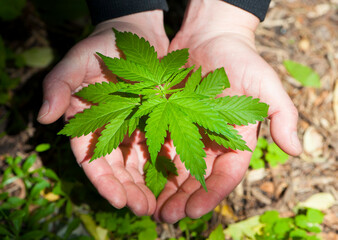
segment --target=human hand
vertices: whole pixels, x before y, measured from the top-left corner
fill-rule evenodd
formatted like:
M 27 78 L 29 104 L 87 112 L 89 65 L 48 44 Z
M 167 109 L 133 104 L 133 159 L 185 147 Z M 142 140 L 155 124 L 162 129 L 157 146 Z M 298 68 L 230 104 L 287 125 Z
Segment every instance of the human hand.
M 155 10 L 129 15 L 104 22 L 98 25 L 90 36 L 74 46 L 46 77 L 43 84 L 44 94 L 44 102 L 39 112 L 38 121 L 44 124 L 52 123 L 64 114 L 67 120 L 90 106 L 73 95 L 73 93 L 90 84 L 109 80 L 110 76 L 101 69 L 101 61 L 94 53 L 98 52 L 111 57 L 119 57 L 120 53 L 114 44 L 114 35 L 112 28 L 122 31 L 128 31 L 133 32 L 149 41 L 156 49 L 160 57 L 166 54 L 169 43 L 163 27 L 163 11 Z M 95 133 L 71 139 L 71 147 L 77 161 L 82 167 L 88 177 L 100 194 L 110 202 L 115 208 L 121 208 L 127 205 L 136 215 L 151 215 L 156 209 L 156 198 L 145 185 L 143 175 L 143 167 L 146 160 L 144 137 L 141 133 L 136 131 L 130 138 L 125 138 L 121 146 L 108 155 L 89 163 L 93 147 L 99 134 Z
M 270 105 L 268 114 L 271 121 L 270 130 L 273 140 L 287 153 L 291 155 L 298 155 L 302 151 L 297 135 L 297 123 L 298 113 L 288 95 L 284 90 L 276 73 L 256 52 L 254 41 L 254 33 L 259 21 L 254 15 L 224 2 L 215 0 L 205 1 L 194 0 L 189 3 L 181 29 L 172 41 L 169 48 L 169 52 L 180 48 L 189 48 L 190 57 L 187 65 L 202 66 L 202 70 L 207 73 L 217 68 L 224 67 L 229 79 L 231 87 L 221 95 L 250 95 Z M 207 166 L 206 176 L 207 193 L 201 186 L 185 169 L 178 156 L 174 159 L 179 175 L 171 177 L 157 201 L 157 208 L 154 215 L 157 220 L 173 223 L 186 216 L 193 218 L 197 218 L 210 211 L 241 182 L 250 161 L 251 153 L 246 151 L 230 151 L 223 148 L 210 141 L 205 142 L 207 156 L 206 160 Z M 255 148 L 258 134 L 258 124 L 246 126 L 238 126 L 237 129 L 252 150 Z

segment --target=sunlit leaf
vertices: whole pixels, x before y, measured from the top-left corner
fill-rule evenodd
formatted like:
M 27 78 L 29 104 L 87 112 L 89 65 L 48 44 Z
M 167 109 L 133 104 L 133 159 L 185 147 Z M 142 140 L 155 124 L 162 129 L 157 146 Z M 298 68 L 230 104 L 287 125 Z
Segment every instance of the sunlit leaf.
M 49 66 L 52 62 L 54 58 L 53 50 L 49 47 L 33 47 L 33 48 L 26 50 L 21 54 L 24 60 L 26 65 L 30 67 L 34 67 L 43 68 Z
M 38 144 L 40 145 L 36 146 L 35 151 L 39 152 L 43 152 L 49 150 L 50 148 L 50 144 L 48 143 L 41 143 L 43 144 Z
M 318 74 L 312 69 L 310 67 L 306 66 L 294 61 L 288 60 L 287 60 L 283 62 L 283 63 L 288 72 L 292 77 L 298 81 L 304 86 L 314 87 L 319 88 L 321 84 L 320 83 L 320 78 Z

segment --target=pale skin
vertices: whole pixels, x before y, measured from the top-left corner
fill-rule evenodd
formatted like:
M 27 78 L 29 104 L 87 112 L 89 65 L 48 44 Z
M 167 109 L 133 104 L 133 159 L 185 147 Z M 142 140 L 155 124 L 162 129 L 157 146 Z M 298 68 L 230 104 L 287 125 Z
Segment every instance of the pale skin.
M 119 53 L 113 43 L 114 39 L 112 27 L 122 31 L 131 31 L 148 40 L 154 45 L 160 58 L 175 49 L 189 48 L 190 57 L 187 66 L 202 66 L 203 72 L 207 73 L 219 67 L 225 67 L 232 87 L 224 91 L 223 95 L 249 95 L 269 104 L 270 133 L 273 139 L 284 151 L 291 155 L 299 155 L 302 150 L 297 135 L 297 125 L 298 113 L 289 97 L 283 88 L 275 71 L 257 54 L 254 43 L 254 32 L 259 22 L 258 18 L 247 12 L 224 2 L 215 0 L 193 0 L 188 5 L 182 27 L 170 44 L 164 32 L 162 11 L 157 10 L 134 14 L 115 19 L 99 24 L 92 35 L 72 48 L 64 58 L 44 79 L 44 103 L 38 117 L 39 122 L 46 124 L 54 122 L 64 114 L 68 118 L 90 106 L 71 95 L 84 86 L 97 82 L 107 81 L 107 76 L 102 71 L 99 60 L 94 53 L 98 52 L 113 57 L 119 57 Z M 95 133 L 71 139 L 71 145 L 75 158 L 101 195 L 117 208 L 127 206 L 137 215 L 153 215 L 156 220 L 173 223 L 184 217 L 198 218 L 210 211 L 240 183 L 248 167 L 251 155 L 249 151 L 229 151 L 209 141 L 205 141 L 207 155 L 206 159 L 207 167 L 206 181 L 208 193 L 201 187 L 200 183 L 190 176 L 176 154 L 170 140 L 165 145 L 178 169 L 179 176 L 170 176 L 167 184 L 157 200 L 146 186 L 142 169 L 148 157 L 143 134 L 137 132 L 130 138 L 126 138 L 119 148 L 106 156 L 89 163 L 89 158 Z M 251 149 L 255 148 L 257 139 L 258 125 L 236 127 Z

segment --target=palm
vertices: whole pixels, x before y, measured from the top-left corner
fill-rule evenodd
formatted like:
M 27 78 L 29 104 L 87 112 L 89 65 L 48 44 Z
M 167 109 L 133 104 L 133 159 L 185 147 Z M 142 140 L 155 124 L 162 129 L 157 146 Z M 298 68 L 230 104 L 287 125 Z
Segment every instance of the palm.
M 185 48 L 189 48 L 189 58 L 188 65 L 202 66 L 203 73 L 207 73 L 217 68 L 224 67 L 228 75 L 231 87 L 225 90 L 222 95 L 247 95 L 252 96 L 270 104 L 269 115 L 275 110 L 270 108 L 275 106 L 275 101 L 278 101 L 278 94 L 284 95 L 285 94 L 275 73 L 263 59 L 262 60 L 247 40 L 233 34 L 229 35 L 225 34 L 202 42 L 202 36 L 196 36 L 196 38 L 184 39 L 179 35 L 171 42 L 170 49 Z M 179 177 L 172 176 L 158 199 L 158 205 L 154 216 L 159 220 L 170 222 L 174 222 L 186 216 L 197 218 L 210 211 L 227 195 L 236 187 L 243 177 L 250 161 L 251 153 L 246 151 L 230 151 L 222 148 L 209 140 L 205 142 L 207 156 L 206 159 L 207 166 L 206 181 L 208 192 L 205 192 L 201 185 L 184 170 L 184 166 L 176 157 L 175 162 L 179 169 Z M 258 124 L 253 125 L 236 127 L 240 134 L 252 150 L 256 147 Z
M 77 161 L 83 168 L 83 170 L 102 196 L 108 200 L 113 206 L 120 208 L 127 205 L 136 215 L 149 215 L 154 212 L 156 205 L 156 199 L 149 189 L 145 185 L 143 176 L 143 166 L 148 158 L 143 135 L 137 131 L 129 138 L 125 138 L 120 147 L 116 149 L 110 154 L 95 160 L 89 163 L 100 130 L 91 134 L 71 139 L 71 146 Z M 45 95 L 52 94 L 56 97 L 51 99 L 59 105 L 56 110 L 62 114 L 64 111 L 66 119 L 73 117 L 76 113 L 81 112 L 86 108 L 90 107 L 89 103 L 85 102 L 71 94 L 90 84 L 105 81 L 114 81 L 114 76 L 105 69 L 98 57 L 96 57 L 95 52 L 99 52 L 107 56 L 114 57 L 120 57 L 120 53 L 114 44 L 114 38 L 113 33 L 110 29 L 91 36 L 81 42 L 71 49 L 64 59 L 60 62 L 46 78 L 45 83 Z M 160 56 L 165 54 L 168 48 L 168 39 L 158 39 L 158 42 L 152 43 L 158 51 Z M 123 30 L 132 31 L 148 39 L 156 40 L 155 36 L 148 35 L 143 32 L 138 32 L 136 28 L 123 28 Z M 50 120 L 44 119 L 44 123 Z

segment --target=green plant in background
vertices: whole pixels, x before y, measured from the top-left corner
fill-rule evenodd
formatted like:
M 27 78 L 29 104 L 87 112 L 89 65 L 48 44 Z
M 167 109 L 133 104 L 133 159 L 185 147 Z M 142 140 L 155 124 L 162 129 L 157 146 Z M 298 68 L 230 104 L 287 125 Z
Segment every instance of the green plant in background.
M 6 21 L 8 21 L 13 20 L 20 16 L 23 8 L 24 8 L 26 4 L 26 0 L 0 0 L 0 19 Z
M 320 211 L 316 209 L 306 208 L 308 209 L 299 209 L 295 216 L 291 218 L 283 218 L 279 217 L 279 213 L 276 211 L 268 211 L 260 216 L 260 221 L 263 225 L 262 230 L 261 228 L 260 233 L 256 234 L 256 240 L 279 240 L 296 239 L 317 240 L 321 239 L 315 234 L 322 232 L 321 231 L 320 225 L 323 221 L 324 214 Z
M 182 237 L 178 238 L 178 240 L 185 240 L 196 239 L 196 240 L 200 239 L 204 239 L 206 238 L 202 236 L 202 232 L 206 230 L 208 227 L 208 222 L 211 218 L 212 216 L 212 212 L 211 212 L 207 214 L 198 219 L 192 219 L 187 217 L 182 219 L 178 222 L 178 225 L 181 231 L 184 233 Z M 169 240 L 174 240 L 173 238 Z
M 245 239 L 256 240 L 318 240 L 320 239 L 317 234 L 321 232 L 320 224 L 322 223 L 324 214 L 319 210 L 311 208 L 299 208 L 293 217 L 286 217 L 284 218 L 279 216 L 279 212 L 274 210 L 265 212 L 264 214 L 252 217 L 242 221 L 229 225 L 224 231 L 225 235 L 232 238 L 234 240 L 241 240 Z
M 6 47 L 4 41 L 0 34 L 0 104 L 4 104 L 8 103 L 11 98 L 11 93 L 10 91 L 17 87 L 20 81 L 20 78 L 11 78 L 6 71 L 7 61 L 11 60 L 15 62 L 16 67 L 21 67 L 22 65 L 22 59 L 14 54 L 11 50 Z
M 106 210 L 103 209 L 96 211 L 92 209 L 92 204 L 88 205 L 84 204 L 87 195 L 85 194 L 78 199 L 80 205 L 74 204 L 71 199 L 71 195 L 72 189 L 81 187 L 77 183 L 74 184 L 61 180 L 53 170 L 45 167 L 36 167 L 38 154 L 31 154 L 27 158 L 17 157 L 6 157 L 5 161 L 7 166 L 5 171 L 2 174 L 0 185 L 0 239 L 15 239 L 19 240 L 32 239 L 56 239 L 99 240 L 118 239 L 153 240 L 158 238 L 157 230 L 157 225 L 149 216 L 137 217 L 127 209 L 116 210 L 112 207 Z M 200 234 L 207 229 L 209 220 L 211 219 L 212 212 L 198 219 L 184 218 L 177 224 L 185 236 L 180 239 L 206 239 Z M 24 195 L 20 197 L 12 195 L 10 190 L 17 186 L 18 181 L 22 182 Z M 38 153 L 49 150 L 50 144 L 45 143 L 37 146 L 34 150 Z M 209 239 L 213 240 L 221 234 L 218 229 Z M 86 191 L 92 195 L 88 187 L 83 187 L 80 191 Z
M 230 87 L 224 68 L 217 69 L 202 80 L 201 68 L 191 74 L 183 88 L 177 87 L 195 67 L 183 68 L 189 57 L 188 49 L 178 50 L 170 53 L 159 61 L 156 51 L 146 40 L 128 32 L 120 32 L 114 29 L 117 47 L 123 52 L 126 59 L 120 58 L 111 58 L 98 53 L 109 70 L 118 76 L 133 82 L 129 83 L 121 80 L 117 83 L 110 82 L 96 83 L 80 90 L 76 95 L 95 104 L 81 113 L 76 114 L 59 133 L 72 137 L 78 137 L 95 131 L 99 128 L 105 127 L 97 141 L 91 161 L 107 155 L 117 148 L 127 133 L 131 135 L 137 127 L 144 130 L 151 162 L 154 167 L 145 174 L 163 175 L 162 169 L 158 169 L 156 163 L 158 155 L 168 131 L 179 155 L 186 168 L 202 185 L 207 191 L 204 177 L 206 167 L 204 145 L 198 127 L 205 129 L 203 130 L 210 139 L 227 148 L 251 151 L 232 125 L 246 125 L 264 120 L 267 115 L 268 105 L 250 97 L 242 96 L 230 96 L 215 98 L 226 88 Z M 158 194 L 157 181 L 147 181 L 147 186 Z M 170 166 L 165 168 L 170 172 Z
M 318 74 L 312 69 L 310 67 L 306 66 L 294 61 L 290 60 L 285 60 L 283 63 L 286 69 L 291 76 L 296 80 L 300 82 L 303 86 L 319 88 L 320 86 L 320 78 Z
M 225 236 L 222 225 L 220 223 L 211 233 L 209 236 L 208 240 L 224 240 L 225 238 Z
M 122 215 L 117 212 L 113 213 L 104 212 L 100 212 L 95 215 L 95 219 L 103 229 L 106 229 L 108 233 L 109 239 L 127 239 L 150 240 L 154 240 L 158 237 L 156 229 L 157 225 L 149 216 L 137 217 L 133 213 L 127 212 Z
M 72 219 L 72 203 L 69 197 L 61 188 L 61 181 L 53 170 L 44 167 L 32 168 L 37 159 L 37 155 L 33 154 L 25 159 L 18 157 L 7 157 L 5 161 L 8 165 L 2 176 L 0 187 L 0 239 L 39 239 L 43 238 L 54 239 L 71 239 L 72 231 L 78 226 L 79 221 Z M 22 182 L 24 186 L 22 190 L 26 196 L 24 199 L 16 196 L 11 196 L 7 191 L 13 183 L 18 181 Z M 47 143 L 37 146 L 36 150 L 40 152 L 45 151 L 50 147 Z
M 260 137 L 257 142 L 257 146 L 253 152 L 250 163 L 250 166 L 254 169 L 264 168 L 265 167 L 265 163 L 268 163 L 271 167 L 275 167 L 279 164 L 283 164 L 284 163 L 288 160 L 289 156 L 288 154 L 287 154 L 283 151 L 274 143 L 268 143 L 268 141 L 264 138 Z

